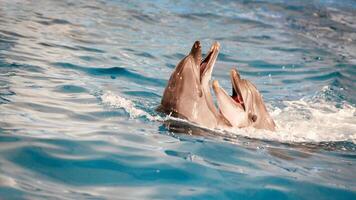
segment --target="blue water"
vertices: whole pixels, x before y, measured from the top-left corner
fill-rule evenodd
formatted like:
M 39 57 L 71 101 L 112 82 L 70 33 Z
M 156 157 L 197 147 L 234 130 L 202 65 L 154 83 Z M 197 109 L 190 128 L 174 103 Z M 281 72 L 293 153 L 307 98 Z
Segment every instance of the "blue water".
M 0 0 L 0 199 L 350 199 L 356 199 L 356 4 L 353 0 L 277 1 L 128 1 L 91 0 L 73 1 L 26 1 Z M 203 129 L 160 114 L 155 111 L 174 66 L 189 50 L 195 40 L 201 40 L 205 53 L 213 41 L 219 41 L 222 47 L 213 75 L 227 91 L 231 90 L 229 70 L 236 66 L 243 76 L 255 83 L 263 95 L 269 110 L 279 127 L 276 132 L 248 129 L 223 131 Z M 171 130 L 168 125 L 172 120 L 181 123 L 182 130 Z

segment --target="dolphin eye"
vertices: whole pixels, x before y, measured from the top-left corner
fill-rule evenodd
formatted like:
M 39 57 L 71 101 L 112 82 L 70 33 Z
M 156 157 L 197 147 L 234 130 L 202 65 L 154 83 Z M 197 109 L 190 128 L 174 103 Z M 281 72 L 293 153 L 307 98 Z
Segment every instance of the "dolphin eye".
M 251 122 L 256 122 L 257 120 L 257 115 L 253 114 L 249 114 L 249 118 L 253 121 Z

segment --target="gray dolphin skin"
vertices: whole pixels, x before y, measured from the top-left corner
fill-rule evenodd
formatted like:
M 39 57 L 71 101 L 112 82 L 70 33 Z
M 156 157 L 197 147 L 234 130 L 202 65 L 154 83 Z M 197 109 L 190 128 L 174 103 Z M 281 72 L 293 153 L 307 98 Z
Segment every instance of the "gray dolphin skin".
M 210 91 L 209 83 L 214 65 L 217 58 L 220 46 L 216 41 L 212 46 L 205 59 L 202 60 L 200 41 L 196 41 L 193 46 L 189 54 L 179 62 L 169 80 L 162 97 L 161 104 L 158 110 L 175 117 L 186 119 L 191 122 L 210 128 L 218 127 L 222 123 L 222 119 L 215 106 Z
M 210 82 L 213 69 L 219 52 L 220 44 L 217 42 L 213 43 L 206 57 L 202 59 L 200 42 L 196 40 L 189 54 L 180 61 L 173 72 L 164 91 L 162 99 L 158 111 L 165 113 L 172 116 L 185 119 L 195 124 L 209 128 L 216 128 L 223 129 L 227 127 L 236 127 L 241 128 L 251 126 L 261 129 L 275 130 L 275 125 L 273 120 L 270 116 L 264 104 L 262 97 L 254 85 L 247 80 L 241 79 L 239 74 L 236 69 L 231 71 L 231 80 L 233 88 L 233 93 L 230 97 L 225 90 L 220 87 L 217 81 L 213 81 L 213 89 L 216 96 L 219 109 L 217 109 L 214 103 L 210 88 Z
M 262 96 L 254 85 L 250 81 L 243 79 L 241 79 L 240 75 L 236 69 L 232 69 L 230 74 L 232 86 L 233 91 L 231 96 L 226 93 L 225 90 L 220 87 L 218 81 L 214 80 L 213 83 L 213 89 L 216 95 L 219 109 L 222 114 L 230 123 L 234 127 L 239 127 L 239 128 L 251 126 L 260 129 L 264 129 L 274 131 L 276 126 L 273 120 L 270 116 L 267 110 L 263 100 Z

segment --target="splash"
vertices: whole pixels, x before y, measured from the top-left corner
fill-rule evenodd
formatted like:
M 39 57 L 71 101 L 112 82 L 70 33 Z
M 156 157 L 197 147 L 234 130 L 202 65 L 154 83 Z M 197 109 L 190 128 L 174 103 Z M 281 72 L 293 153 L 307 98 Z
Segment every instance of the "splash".
M 272 116 L 275 118 L 279 128 L 277 134 L 285 140 L 298 141 L 311 141 L 315 142 L 330 141 L 350 141 L 355 143 L 356 139 L 356 117 L 355 119 L 356 108 L 347 104 L 343 104 L 340 108 L 336 107 L 333 103 L 320 100 L 317 102 L 311 102 L 301 99 L 303 100 L 284 102 L 287 106 L 283 109 L 276 109 L 272 112 Z
M 238 129 L 232 128 L 226 130 L 228 134 L 233 134 L 258 139 L 269 140 L 292 143 L 301 142 L 330 142 L 347 141 L 356 143 L 356 117 L 355 119 L 356 108 L 345 103 L 340 109 L 336 107 L 331 103 L 323 101 L 315 102 L 310 102 L 302 99 L 295 101 L 286 101 L 282 103 L 286 106 L 283 108 L 269 108 L 271 114 L 277 125 L 277 129 L 275 132 L 251 128 Z
M 114 94 L 110 91 L 106 92 L 101 96 L 102 103 L 103 102 L 105 104 L 115 108 L 120 108 L 125 110 L 129 115 L 131 119 L 143 117 L 151 121 L 153 121 L 160 120 L 160 116 L 153 116 L 148 113 L 145 111 L 135 107 L 134 103 L 133 102 L 118 95 Z
M 285 140 L 293 141 L 310 142 L 348 141 L 351 142 L 356 143 L 356 107 L 345 101 L 342 101 L 339 97 L 340 95 L 333 90 L 330 86 L 325 86 L 313 97 L 309 99 L 305 98 L 294 101 L 287 101 L 283 102 L 285 107 L 281 109 L 277 108 L 272 109 L 272 117 L 276 119 L 279 129 L 277 132 L 278 136 Z

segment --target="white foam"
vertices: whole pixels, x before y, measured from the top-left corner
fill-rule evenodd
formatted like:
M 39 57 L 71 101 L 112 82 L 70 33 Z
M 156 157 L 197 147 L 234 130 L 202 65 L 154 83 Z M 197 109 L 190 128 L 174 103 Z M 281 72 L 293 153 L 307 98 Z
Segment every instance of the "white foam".
M 301 99 L 302 100 L 284 102 L 287 106 L 282 109 L 274 109 L 271 114 L 274 119 L 275 119 L 278 126 L 278 131 L 275 133 L 284 140 L 308 142 L 311 141 L 315 142 L 328 141 L 351 141 L 355 143 L 356 139 L 356 116 L 355 118 L 356 108 L 345 103 L 338 109 L 333 103 L 320 100 L 316 102 L 311 102 Z
M 229 133 L 252 138 L 285 142 L 325 142 L 348 141 L 356 143 L 356 108 L 350 105 L 346 104 L 338 108 L 333 104 L 325 101 L 311 102 L 302 99 L 295 101 L 287 101 L 283 102 L 285 106 L 284 108 L 270 108 L 270 114 L 275 121 L 278 129 L 275 132 L 251 128 L 237 129 L 231 129 L 227 130 Z
M 161 118 L 158 116 L 153 116 L 146 112 L 142 110 L 135 107 L 133 102 L 118 95 L 113 94 L 111 91 L 107 91 L 109 92 L 105 92 L 101 97 L 103 103 L 116 108 L 121 108 L 125 110 L 129 115 L 131 119 L 135 118 L 144 117 L 151 121 L 159 120 Z

